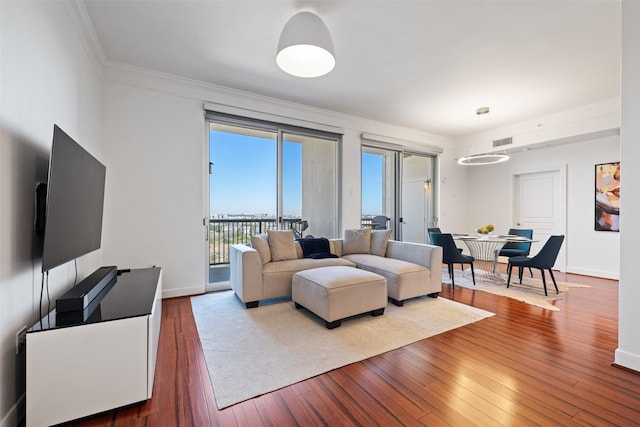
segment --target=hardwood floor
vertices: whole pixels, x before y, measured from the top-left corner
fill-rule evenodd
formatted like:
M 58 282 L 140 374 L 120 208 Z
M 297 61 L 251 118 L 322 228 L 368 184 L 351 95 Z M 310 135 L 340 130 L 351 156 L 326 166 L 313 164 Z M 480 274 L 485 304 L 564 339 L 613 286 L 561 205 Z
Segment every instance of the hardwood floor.
M 333 371 L 219 411 L 216 406 L 188 298 L 163 300 L 163 317 L 153 399 L 143 404 L 109 412 L 71 424 L 77 426 L 372 426 L 427 426 L 612 425 L 640 425 L 640 375 L 611 366 L 617 344 L 618 281 L 557 273 L 556 280 L 588 284 L 591 288 L 573 288 L 556 304 L 561 311 L 549 311 L 514 300 L 478 291 L 444 285 L 440 296 L 497 313 L 493 317 Z

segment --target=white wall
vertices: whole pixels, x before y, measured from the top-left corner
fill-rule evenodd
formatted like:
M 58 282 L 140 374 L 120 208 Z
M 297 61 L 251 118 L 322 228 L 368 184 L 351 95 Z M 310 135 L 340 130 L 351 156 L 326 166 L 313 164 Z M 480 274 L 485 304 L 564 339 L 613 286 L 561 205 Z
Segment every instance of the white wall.
M 413 142 L 413 146 L 448 144 L 447 139 L 386 124 L 373 122 L 189 81 L 119 65 L 106 66 L 103 90 L 103 129 L 104 155 L 108 162 L 103 252 L 105 264 L 116 264 L 120 268 L 159 265 L 163 268 L 163 296 L 168 297 L 204 292 L 206 265 L 203 218 L 208 217 L 204 185 L 208 161 L 204 153 L 208 138 L 205 126 L 203 104 L 209 102 L 244 109 L 249 117 L 254 112 L 268 113 L 286 122 L 290 119 L 301 121 L 312 128 L 314 123 L 340 128 L 344 132 L 342 147 L 341 228 L 360 228 L 360 135 L 364 132 L 391 136 Z
M 23 326 L 36 323 L 40 293 L 42 240 L 33 233 L 34 191 L 36 182 L 46 182 L 54 122 L 60 126 L 97 158 L 102 160 L 100 103 L 101 87 L 98 72 L 74 28 L 74 16 L 64 3 L 58 2 L 14 2 L 0 1 L 0 325 L 0 346 L 1 350 L 0 371 L 0 425 L 10 427 L 16 426 L 24 403 L 25 381 L 25 354 L 15 355 L 15 334 Z M 75 273 L 72 263 L 52 269 L 49 279 L 49 290 L 52 301 L 71 286 Z M 80 280 L 101 265 L 100 250 L 77 260 Z
M 104 263 L 122 268 L 139 268 L 154 265 L 163 267 L 163 285 L 164 297 L 202 293 L 204 289 L 205 269 L 203 211 L 204 144 L 205 130 L 202 102 L 178 97 L 158 91 L 112 83 L 104 83 L 103 126 L 104 154 L 108 161 L 103 242 Z
M 513 225 L 512 176 L 522 172 L 541 170 L 566 165 L 567 176 L 566 233 L 566 267 L 568 272 L 611 278 L 618 278 L 620 249 L 619 251 L 620 233 L 594 231 L 594 164 L 620 161 L 620 149 L 619 136 L 610 136 L 583 142 L 521 152 L 512 155 L 509 161 L 495 165 L 473 166 L 458 166 L 458 168 L 467 170 L 467 199 L 460 201 L 462 206 L 474 207 L 467 210 L 466 221 L 463 228 L 457 231 L 473 232 L 480 224 L 493 223 L 498 231 L 505 232 Z M 625 193 L 630 194 L 625 187 Z
M 640 90 L 640 25 L 640 3 L 633 1 L 622 1 L 622 122 L 621 129 L 622 183 L 623 194 L 633 194 L 637 197 L 621 199 L 621 243 L 619 301 L 619 343 L 615 355 L 615 363 L 640 372 L 640 331 L 638 319 L 640 311 L 640 286 L 638 286 L 638 275 L 637 256 L 640 251 L 640 200 L 637 196 L 640 192 L 640 168 L 632 166 L 640 157 Z

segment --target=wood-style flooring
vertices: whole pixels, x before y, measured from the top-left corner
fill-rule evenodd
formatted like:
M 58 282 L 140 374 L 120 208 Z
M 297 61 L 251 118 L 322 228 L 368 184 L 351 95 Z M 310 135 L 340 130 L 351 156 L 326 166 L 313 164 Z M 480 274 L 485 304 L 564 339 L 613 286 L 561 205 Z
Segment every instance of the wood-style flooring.
M 188 297 L 163 300 L 163 315 L 153 398 L 146 403 L 108 412 L 70 424 L 77 426 L 436 426 L 555 426 L 625 426 L 640 425 L 640 375 L 612 366 L 617 343 L 618 281 L 557 273 L 556 280 L 588 284 L 591 288 L 573 288 L 555 303 L 561 311 L 549 311 L 511 299 L 443 284 L 442 297 L 495 312 L 493 317 L 333 371 L 219 411 L 216 406 Z

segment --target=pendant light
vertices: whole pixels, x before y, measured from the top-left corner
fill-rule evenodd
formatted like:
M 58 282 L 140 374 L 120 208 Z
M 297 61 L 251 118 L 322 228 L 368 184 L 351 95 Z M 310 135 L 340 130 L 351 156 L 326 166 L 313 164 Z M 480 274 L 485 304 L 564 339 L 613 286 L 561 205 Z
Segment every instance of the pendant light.
M 498 163 L 508 160 L 509 156 L 505 153 L 493 153 L 475 154 L 471 154 L 462 157 L 458 159 L 458 164 L 465 165 L 484 165 Z M 489 107 L 479 107 L 476 111 L 478 118 L 482 115 L 488 114 L 490 110 Z M 479 123 L 478 125 L 476 131 L 479 129 Z M 473 143 L 471 148 L 473 148 Z
M 306 11 L 295 14 L 285 25 L 279 38 L 276 60 L 279 67 L 287 73 L 298 77 L 309 78 L 322 76 L 330 72 L 335 67 L 335 59 L 332 39 L 328 29 L 320 17 L 313 13 Z

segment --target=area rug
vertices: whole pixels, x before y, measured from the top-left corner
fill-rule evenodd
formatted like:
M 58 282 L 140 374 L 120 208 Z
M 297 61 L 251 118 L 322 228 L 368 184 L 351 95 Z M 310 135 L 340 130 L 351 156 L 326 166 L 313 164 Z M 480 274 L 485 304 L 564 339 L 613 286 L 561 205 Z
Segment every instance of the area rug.
M 332 330 L 326 329 L 323 321 L 304 309 L 296 310 L 291 300 L 275 300 L 253 309 L 246 309 L 231 290 L 191 297 L 192 308 L 211 380 L 217 405 L 220 409 L 326 372 L 492 316 L 493 313 L 441 298 L 422 297 L 407 301 L 402 308 L 389 304 L 383 316 L 362 315 L 343 321 L 342 326 Z
M 455 286 L 459 286 L 482 291 L 514 299 L 549 310 L 557 311 L 561 310 L 552 302 L 562 299 L 564 293 L 568 292 L 570 288 L 587 288 L 591 286 L 580 284 L 556 281 L 560 293 L 557 295 L 551 279 L 547 273 L 547 282 L 548 296 L 544 296 L 543 280 L 529 277 L 526 269 L 524 275 L 522 284 L 518 283 L 517 274 L 513 275 L 509 288 L 506 287 L 507 275 L 502 275 L 505 281 L 504 283 L 497 283 L 481 280 L 476 275 L 476 285 L 474 286 L 471 276 L 470 270 L 463 271 L 454 269 Z M 452 284 L 448 272 L 445 267 L 442 272 L 442 280 L 443 284 Z M 534 274 L 539 275 L 539 271 L 534 271 Z

